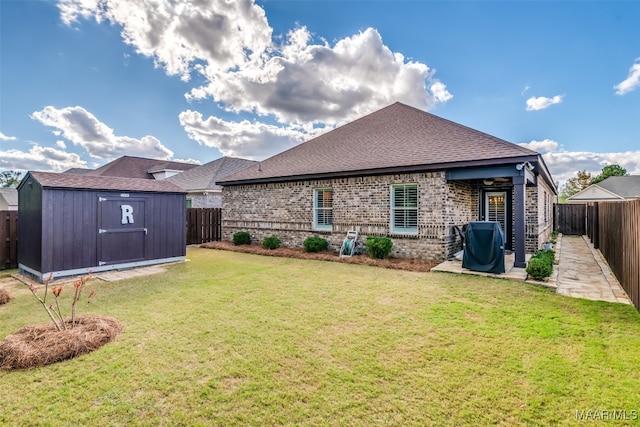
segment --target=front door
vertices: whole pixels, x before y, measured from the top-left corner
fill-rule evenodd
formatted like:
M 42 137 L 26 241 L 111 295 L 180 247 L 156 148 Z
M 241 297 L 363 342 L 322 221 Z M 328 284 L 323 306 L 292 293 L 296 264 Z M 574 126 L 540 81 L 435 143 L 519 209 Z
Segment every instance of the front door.
M 98 255 L 99 265 L 112 264 L 145 260 L 145 247 L 147 232 L 145 225 L 145 200 L 139 198 L 99 197 L 98 221 L 99 225 L 98 233 Z
M 507 209 L 507 193 L 504 191 L 497 191 L 493 192 L 485 192 L 485 221 L 494 221 L 499 223 L 505 239 L 507 242 L 508 230 L 508 217 L 509 217 Z

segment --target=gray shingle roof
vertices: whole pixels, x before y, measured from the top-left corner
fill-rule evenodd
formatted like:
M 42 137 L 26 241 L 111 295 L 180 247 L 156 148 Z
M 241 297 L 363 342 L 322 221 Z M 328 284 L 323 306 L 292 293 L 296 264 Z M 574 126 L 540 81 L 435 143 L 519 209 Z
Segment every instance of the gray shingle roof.
M 108 163 L 97 169 L 87 172 L 86 175 L 95 176 L 108 176 L 147 179 L 154 179 L 150 172 L 158 172 L 164 170 L 179 170 L 183 171 L 191 169 L 199 165 L 177 162 L 171 162 L 164 160 L 160 160 L 128 156 L 124 156 Z
M 538 158 L 536 152 L 401 103 L 396 103 L 326 133 L 263 161 L 256 166 L 250 167 L 219 182 L 236 183 L 243 181 L 264 181 L 298 177 L 339 175 L 349 172 L 391 171 L 398 168 L 421 170 L 452 167 L 463 162 L 493 161 L 497 159 Z
M 624 198 L 640 198 L 640 175 L 629 175 L 627 176 L 614 176 L 607 178 L 599 183 L 597 185 L 607 190 Z
M 223 157 L 173 176 L 166 179 L 170 182 L 186 190 L 220 190 L 221 186 L 217 185 L 217 181 L 257 163 L 256 161 L 238 158 L 228 157 Z
M 9 206 L 17 206 L 18 204 L 18 193 L 16 188 L 0 188 L 0 194 L 4 199 Z
M 147 179 L 100 176 L 79 175 L 60 173 L 38 172 L 29 172 L 32 178 L 39 182 L 42 187 L 47 188 L 81 189 L 94 190 L 124 191 L 139 192 L 180 193 L 186 193 L 183 189 L 171 183 Z M 28 184 L 29 177 L 25 177 L 22 181 L 20 186 Z

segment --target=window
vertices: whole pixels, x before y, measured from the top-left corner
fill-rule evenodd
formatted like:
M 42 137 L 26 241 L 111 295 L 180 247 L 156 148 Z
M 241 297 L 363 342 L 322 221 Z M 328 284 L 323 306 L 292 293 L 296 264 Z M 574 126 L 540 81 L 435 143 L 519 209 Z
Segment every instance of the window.
M 331 230 L 333 221 L 333 198 L 332 189 L 316 189 L 314 192 L 314 229 L 319 230 Z
M 186 208 L 192 208 L 192 200 L 190 199 L 186 199 Z
M 393 185 L 391 193 L 391 233 L 417 234 L 418 230 L 418 188 L 417 184 L 403 184 L 401 185 Z

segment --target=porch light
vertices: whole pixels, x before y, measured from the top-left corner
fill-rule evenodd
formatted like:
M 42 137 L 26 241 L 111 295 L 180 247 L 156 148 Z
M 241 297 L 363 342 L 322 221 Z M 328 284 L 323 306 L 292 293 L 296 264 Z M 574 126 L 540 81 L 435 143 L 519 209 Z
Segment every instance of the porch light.
M 484 185 L 489 186 L 493 185 L 494 182 L 493 179 L 484 179 L 483 182 Z

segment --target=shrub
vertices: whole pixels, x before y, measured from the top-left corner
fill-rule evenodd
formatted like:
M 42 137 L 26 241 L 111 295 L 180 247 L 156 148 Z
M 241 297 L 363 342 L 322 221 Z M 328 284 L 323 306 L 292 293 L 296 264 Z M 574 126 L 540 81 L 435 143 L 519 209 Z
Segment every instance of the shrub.
M 534 256 L 534 257 L 539 258 L 543 258 L 547 260 L 551 265 L 553 265 L 555 260 L 555 252 L 551 249 L 540 249 Z
M 532 257 L 529 261 L 526 270 L 528 274 L 535 280 L 543 280 L 551 275 L 553 270 L 553 266 L 546 259 L 539 257 L 541 258 Z
M 233 244 L 235 245 L 239 245 L 250 244 L 251 242 L 251 238 L 249 233 L 245 231 L 240 231 L 235 233 L 234 234 L 232 240 Z
M 303 245 L 306 252 L 320 252 L 328 249 L 328 242 L 326 239 L 316 236 L 312 236 L 304 240 Z
M 270 237 L 265 237 L 262 242 L 262 246 L 267 249 L 271 249 L 270 250 L 278 248 L 280 246 L 281 242 L 276 236 L 268 236 Z
M 388 237 L 368 236 L 365 243 L 366 248 L 368 253 L 372 258 L 383 259 L 387 257 L 390 254 L 393 244 L 392 240 Z
M 4 289 L 0 289 L 0 305 L 2 305 L 8 303 L 11 299 L 11 298 L 8 292 Z

